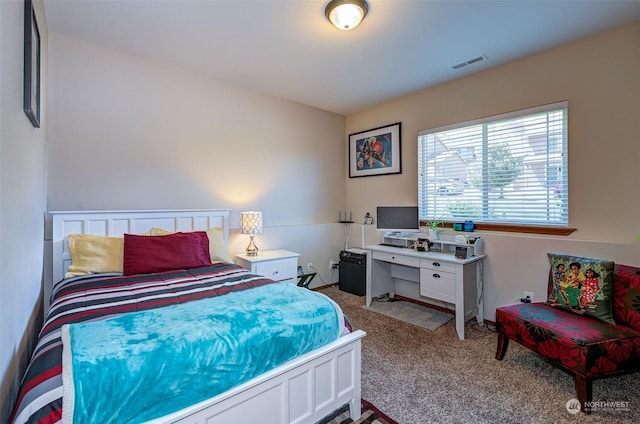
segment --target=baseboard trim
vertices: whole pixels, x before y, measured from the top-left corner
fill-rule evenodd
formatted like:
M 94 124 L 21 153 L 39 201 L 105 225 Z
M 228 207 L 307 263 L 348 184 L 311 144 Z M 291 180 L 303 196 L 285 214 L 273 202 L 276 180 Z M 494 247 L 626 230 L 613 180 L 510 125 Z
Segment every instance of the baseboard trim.
M 430 303 L 399 295 L 396 294 L 394 297 L 409 302 L 434 309 L 439 311 L 453 315 L 455 315 L 455 311 L 447 308 Z
M 309 290 L 316 291 L 317 291 L 328 288 L 334 287 L 338 285 L 338 282 L 333 282 L 335 283 L 331 283 L 320 286 L 309 288 Z

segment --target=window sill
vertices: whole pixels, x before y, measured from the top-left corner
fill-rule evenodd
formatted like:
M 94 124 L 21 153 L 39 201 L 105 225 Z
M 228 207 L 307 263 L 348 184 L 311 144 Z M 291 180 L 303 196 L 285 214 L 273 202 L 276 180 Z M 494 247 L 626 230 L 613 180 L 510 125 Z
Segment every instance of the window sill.
M 577 230 L 576 228 L 543 226 L 527 225 L 494 224 L 490 223 L 475 223 L 474 225 L 476 230 L 480 230 L 504 232 L 521 233 L 547 235 L 568 236 Z M 453 223 L 449 222 L 442 224 L 446 228 L 453 228 Z

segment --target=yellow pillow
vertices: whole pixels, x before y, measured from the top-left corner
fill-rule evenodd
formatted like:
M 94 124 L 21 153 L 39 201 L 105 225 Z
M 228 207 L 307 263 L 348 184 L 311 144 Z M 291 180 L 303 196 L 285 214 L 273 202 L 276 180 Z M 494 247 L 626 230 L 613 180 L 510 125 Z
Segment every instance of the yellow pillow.
M 212 262 L 233 262 L 230 256 L 225 242 L 223 229 L 219 227 L 214 227 L 206 230 L 209 241 L 210 258 Z M 171 232 L 163 229 L 154 227 L 150 231 L 151 236 L 171 234 Z
M 68 236 L 68 243 L 72 262 L 65 277 L 66 278 L 74 276 L 111 272 L 123 272 L 123 263 L 124 241 L 122 237 L 113 237 L 84 234 L 72 234 Z

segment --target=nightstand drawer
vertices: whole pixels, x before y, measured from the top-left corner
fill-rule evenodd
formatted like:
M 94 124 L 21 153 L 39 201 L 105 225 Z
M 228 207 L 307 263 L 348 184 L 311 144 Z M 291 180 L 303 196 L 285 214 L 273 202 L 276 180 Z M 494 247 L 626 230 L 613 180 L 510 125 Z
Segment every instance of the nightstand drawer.
M 259 275 L 281 282 L 296 283 L 297 279 L 297 262 L 300 254 L 286 250 L 278 249 L 280 250 L 271 250 L 261 251 L 256 255 L 251 256 L 244 254 L 235 255 L 237 264 L 249 270 L 253 273 Z
M 276 281 L 291 280 L 290 282 L 295 282 L 297 271 L 297 258 L 288 258 L 284 259 L 272 260 L 255 264 L 255 273 L 261 275 L 265 276 Z

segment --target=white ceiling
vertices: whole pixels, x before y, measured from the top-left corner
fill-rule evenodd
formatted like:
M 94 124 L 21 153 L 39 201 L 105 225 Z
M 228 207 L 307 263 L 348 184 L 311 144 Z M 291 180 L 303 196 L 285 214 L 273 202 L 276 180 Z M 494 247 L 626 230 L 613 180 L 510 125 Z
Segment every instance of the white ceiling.
M 340 31 L 329 24 L 324 15 L 325 0 L 44 0 L 49 31 L 152 59 L 169 62 L 259 91 L 345 115 L 393 98 L 467 75 L 613 27 L 640 20 L 640 0 L 421 0 L 369 0 L 369 13 L 359 27 L 351 31 Z M 487 56 L 486 60 L 455 70 L 451 66 L 482 55 Z

